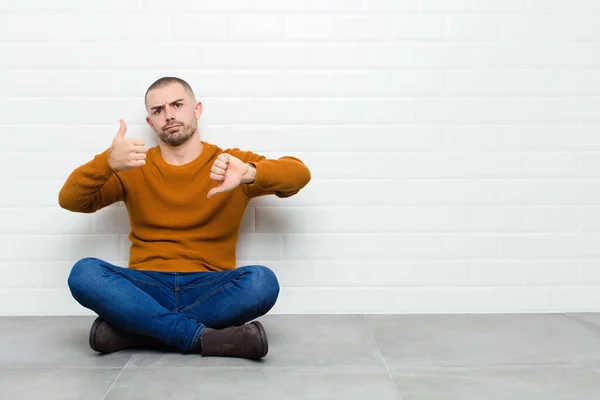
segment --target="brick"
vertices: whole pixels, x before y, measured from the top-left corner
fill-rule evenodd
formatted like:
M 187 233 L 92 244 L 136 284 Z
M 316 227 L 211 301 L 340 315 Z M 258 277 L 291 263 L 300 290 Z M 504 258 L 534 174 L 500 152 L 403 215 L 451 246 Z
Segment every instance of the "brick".
M 168 10 L 169 14 L 185 14 L 199 12 L 203 2 L 192 0 L 173 0 L 169 5 Z M 138 2 L 144 13 L 166 15 L 165 3 L 160 0 L 143 0 L 142 2 Z M 91 0 L 99 3 L 100 3 L 100 0 Z M 128 2 L 137 2 L 134 0 L 128 0 Z
M 358 68 L 364 65 L 362 63 L 369 57 L 363 53 L 359 44 L 349 43 L 342 44 L 320 43 L 312 43 L 307 45 L 306 50 L 306 54 L 304 64 L 299 65 L 313 68 L 339 68 L 343 69 Z M 298 57 L 303 56 L 300 53 Z
M 470 8 L 472 0 L 420 0 L 420 8 L 422 12 L 450 13 L 465 13 L 470 11 L 471 7 Z
M 569 207 L 563 206 L 561 207 L 533 207 L 524 209 L 524 229 L 529 232 L 578 232 L 578 213 L 576 207 Z
M 369 206 L 357 207 L 302 207 L 298 206 L 274 207 L 257 207 L 257 232 L 272 233 L 351 233 L 355 234 L 364 233 L 423 233 L 462 232 L 468 231 L 468 209 L 461 207 L 380 207 Z M 395 224 L 389 221 L 401 221 Z
M 282 32 L 282 25 L 281 18 L 277 15 L 233 15 L 229 17 L 229 36 L 236 41 L 261 40 L 275 39 L 280 37 Z
M 80 305 L 72 296 L 68 288 L 63 286 L 63 288 L 41 289 L 6 289 L 0 290 L 0 315 L 7 316 L 37 316 L 44 315 L 48 316 L 63 315 L 84 315 L 92 317 L 98 315 L 90 310 Z
M 500 96 L 552 96 L 554 92 L 554 74 L 549 71 L 472 71 L 463 70 L 459 71 L 446 71 L 444 75 L 445 89 L 445 93 L 449 96 L 481 96 L 485 97 Z
M 218 11 L 241 12 L 246 12 L 252 9 L 252 0 L 203 0 L 202 2 L 198 2 L 200 10 L 209 11 Z
M 507 312 L 521 312 L 544 312 L 550 309 L 550 301 L 551 293 L 549 288 L 539 288 L 523 287 L 519 288 L 506 287 L 496 288 L 496 299 L 498 309 Z
M 0 228 L 0 234 L 7 235 L 19 235 L 30 234 L 34 235 L 45 234 L 92 234 L 92 218 L 88 215 L 77 213 L 71 213 L 63 209 L 56 207 L 22 207 L 14 208 L 12 207 L 8 208 L 0 208 L 0 219 L 4 222 Z
M 171 27 L 172 37 L 177 40 L 192 41 L 200 40 L 205 41 L 223 40 L 228 34 L 228 17 L 225 15 L 212 15 L 182 16 L 173 16 L 170 23 Z
M 556 71 L 553 73 L 555 77 L 555 92 L 557 95 L 568 96 L 598 96 L 600 93 L 600 71 L 592 70 L 581 70 L 579 71 Z
M 592 206 L 582 206 L 578 208 L 577 212 L 578 226 L 581 232 L 600 232 L 600 207 Z
M 584 286 L 600 286 L 600 260 L 577 260 L 578 280 L 577 284 Z
M 34 289 L 63 288 L 73 264 L 69 261 L 51 262 L 38 261 L 34 262 L 13 262 L 0 262 L 0 289 Z
M 118 252 L 119 248 L 117 235 L 81 235 L 74 234 L 70 235 L 27 235 L 27 237 L 20 235 L 16 235 L 6 236 L 2 244 L 2 256 L 0 256 L 0 261 L 66 261 L 75 260 L 89 256 L 107 259 L 113 259 L 118 257 Z M 30 251 L 31 248 L 36 248 L 35 252 Z
M 245 233 L 240 235 L 236 249 L 237 257 L 248 260 L 277 260 L 282 258 L 282 236 L 278 234 L 261 234 L 255 233 L 251 234 Z
M 91 215 L 90 219 L 93 219 L 93 232 L 99 234 L 115 234 L 128 235 L 131 231 L 127 209 L 124 207 L 110 207 L 110 206 L 97 211 Z
M 423 43 L 422 45 L 416 46 L 414 56 L 414 62 L 413 67 L 428 68 L 464 68 L 469 65 L 471 58 L 471 45 L 460 44 L 456 43 L 445 44 L 427 43 Z
M 394 37 L 399 40 L 442 40 L 446 33 L 446 17 L 437 15 L 403 15 L 394 17 Z
M 232 96 L 288 96 L 293 94 L 285 89 L 283 74 L 278 71 L 269 70 L 267 71 L 231 71 L 228 75 L 224 75 L 219 82 L 221 86 L 221 90 L 215 89 L 214 94 L 226 94 Z M 198 87 L 203 88 L 202 83 Z
M 65 180 L 59 180 L 45 181 L 41 180 L 17 181 L 5 181 L 0 181 L 0 185 L 4 188 L 3 194 L 0 198 L 0 207 L 45 207 L 58 205 L 58 194 Z
M 393 260 L 399 258 L 405 259 L 430 260 L 439 257 L 450 259 L 462 259 L 470 257 L 490 257 L 496 253 L 495 238 L 487 235 L 409 234 L 346 234 L 342 235 L 336 234 L 285 234 L 283 245 L 284 258 L 301 260 L 310 259 L 339 260 Z
M 29 181 L 39 179 L 46 179 L 55 180 L 66 179 L 76 166 L 83 164 L 91 159 L 90 154 L 80 153 L 63 154 L 33 153 L 10 153 L 0 158 L 0 179 L 21 180 Z
M 582 287 L 556 287 L 550 289 L 551 301 L 550 306 L 552 310 L 559 312 L 584 312 L 588 311 L 593 312 L 598 312 L 600 309 L 600 292 L 598 286 L 586 286 Z
M 287 43 L 257 43 L 253 48 L 253 53 L 241 54 L 247 58 L 243 60 L 242 65 L 253 66 L 264 68 L 303 68 L 307 66 L 308 52 L 307 44 L 301 43 L 285 42 Z M 255 57 L 252 63 L 251 57 Z
M 522 175 L 526 177 L 549 178 L 566 178 L 570 177 L 575 178 L 579 175 L 581 156 L 575 153 L 531 153 L 524 153 L 522 157 L 523 161 L 523 166 Z
M 524 224 L 524 213 L 523 209 L 519 207 L 495 206 L 488 206 L 484 207 L 471 207 L 468 212 L 469 232 L 486 232 L 490 233 L 499 232 L 522 232 Z
M 83 2 L 79 0 L 66 0 L 59 2 L 47 2 L 43 0 L 25 0 L 17 2 L 0 2 L 0 11 L 7 12 L 21 12 L 26 11 L 32 13 L 52 11 L 69 12 L 81 12 L 85 11 L 87 2 Z M 134 0 L 130 0 L 126 2 L 121 1 L 122 8 L 126 7 L 125 3 L 138 3 Z M 94 3 L 92 0 L 92 6 Z
M 254 6 L 257 11 L 264 12 L 303 12 L 306 8 L 306 1 L 302 0 L 288 0 L 284 2 L 277 0 L 255 0 Z
M 251 45 L 246 43 L 207 43 L 200 46 L 201 61 L 201 65 L 207 67 L 249 67 L 253 65 L 253 50 Z
M 401 1 L 391 0 L 364 0 L 364 7 L 367 12 L 416 12 L 418 9 L 419 0 L 405 0 Z
M 476 0 L 472 2 L 472 11 L 479 13 L 523 13 L 527 10 L 528 4 L 528 0 Z
M 470 284 L 474 286 L 489 286 L 493 287 L 510 286 L 519 286 L 524 284 L 525 270 L 521 262 L 517 260 L 472 260 L 470 268 Z
M 86 99 L 76 98 L 66 98 L 54 99 L 49 105 L 47 99 L 41 98 L 10 98 L 0 99 L 0 106 L 8 113 L 3 122 L 7 124 L 17 124 L 26 119 L 27 105 L 36 109 L 36 120 L 38 124 L 100 124 L 108 122 L 105 118 L 109 117 L 114 121 L 123 118 L 127 121 L 141 121 L 145 116 L 143 100 L 134 102 L 128 99 L 118 98 L 111 99 L 107 98 Z M 96 113 L 96 109 L 103 109 L 103 114 Z M 70 113 L 58 112 L 69 108 Z
M 525 44 L 521 45 L 525 48 L 525 64 L 528 68 L 535 69 L 549 69 L 553 70 L 558 69 L 579 68 L 596 68 L 600 67 L 600 44 L 592 42 L 570 42 L 566 41 L 557 43 L 547 43 Z
M 443 94 L 444 90 L 444 77 L 442 72 L 438 71 L 399 70 L 394 70 L 391 75 L 391 92 L 403 96 L 438 96 Z
M 18 41 L 31 42 L 73 41 L 73 32 L 77 32 L 79 41 L 90 41 L 114 39 L 115 35 L 114 21 L 113 17 L 102 15 L 98 15 L 49 13 L 44 15 L 32 13 L 27 16 L 27 23 L 24 23 L 20 18 L 16 18 L 12 15 L 6 15 L 0 16 L 0 23 L 3 27 L 3 42 L 13 37 Z M 32 28 L 44 26 L 43 30 Z
M 470 65 L 476 69 L 491 68 L 496 69 L 519 68 L 524 68 L 527 64 L 529 52 L 534 50 L 529 49 L 527 45 L 519 43 L 510 43 L 487 42 L 483 43 L 471 43 L 471 54 Z
M 577 284 L 578 276 L 577 264 L 575 260 L 549 260 L 537 261 L 531 260 L 524 263 L 526 269 L 525 280 L 526 285 L 560 286 L 567 286 Z
M 335 21 L 335 37 L 339 39 L 356 41 L 379 40 L 384 40 L 392 37 L 393 29 L 393 20 L 387 16 L 338 16 Z
M 417 105 L 417 119 L 423 122 L 450 123 L 546 123 L 555 122 L 572 123 L 584 118 L 590 122 L 600 118 L 593 111 L 597 106 L 598 100 L 583 98 L 455 98 L 451 99 L 419 99 Z
M 579 257 L 580 246 L 577 235 L 573 234 L 527 234 L 503 234 L 498 236 L 498 258 L 505 258 L 537 259 L 554 258 L 574 258 Z
M 545 13 L 554 14 L 577 13 L 582 12 L 582 6 L 581 2 L 574 2 L 570 0 L 528 0 L 528 12 L 530 13 L 547 14 Z M 588 2 L 588 0 L 584 0 L 584 3 Z M 593 0 L 588 3 L 594 3 Z
M 305 3 L 307 11 L 320 12 L 348 12 L 348 13 L 361 11 L 363 7 L 363 0 L 306 0 Z
M 301 39 L 306 40 L 314 40 L 316 39 L 329 40 L 333 37 L 334 29 L 334 17 L 326 15 L 288 15 L 283 17 L 283 37 L 295 40 Z

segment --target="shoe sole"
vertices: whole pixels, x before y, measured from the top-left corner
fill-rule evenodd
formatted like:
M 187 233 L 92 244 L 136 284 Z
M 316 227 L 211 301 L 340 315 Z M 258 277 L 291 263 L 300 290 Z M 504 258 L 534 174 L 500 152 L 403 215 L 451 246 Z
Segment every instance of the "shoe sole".
M 253 321 L 255 322 L 251 322 L 251 324 L 256 326 L 259 330 L 260 334 L 261 343 L 263 351 L 259 357 L 260 358 L 264 357 L 267 355 L 268 351 L 268 342 L 266 332 L 262 324 L 258 321 Z
M 95 335 L 97 330 L 97 326 L 103 321 L 99 318 L 97 318 L 94 322 L 90 330 L 89 340 L 89 344 L 93 351 L 100 352 L 96 347 L 94 344 L 95 344 Z

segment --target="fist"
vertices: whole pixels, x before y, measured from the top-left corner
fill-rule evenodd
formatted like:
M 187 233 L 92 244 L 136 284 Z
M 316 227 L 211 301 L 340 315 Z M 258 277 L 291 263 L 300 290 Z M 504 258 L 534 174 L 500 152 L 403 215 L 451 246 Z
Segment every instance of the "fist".
M 239 186 L 242 183 L 246 183 L 248 174 L 250 169 L 250 166 L 239 159 L 227 153 L 223 153 L 218 156 L 211 169 L 210 178 L 220 183 L 219 185 L 211 189 L 207 194 L 207 198 L 210 198 L 219 193 L 227 192 L 232 190 Z
M 112 168 L 117 171 L 125 171 L 145 165 L 146 153 L 143 140 L 139 139 L 126 139 L 125 136 L 127 127 L 124 121 L 120 119 L 120 128 L 115 137 L 109 150 L 109 163 Z

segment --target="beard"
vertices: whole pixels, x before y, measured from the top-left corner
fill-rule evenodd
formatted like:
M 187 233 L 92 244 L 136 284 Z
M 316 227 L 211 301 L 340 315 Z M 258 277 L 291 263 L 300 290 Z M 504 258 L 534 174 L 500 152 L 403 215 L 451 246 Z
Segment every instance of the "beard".
M 164 126 L 158 133 L 159 138 L 164 142 L 172 146 L 179 146 L 184 143 L 192 136 L 196 129 L 196 127 L 191 125 L 187 125 L 179 121 L 175 121 L 168 124 L 172 126 L 174 124 L 178 125 L 177 130 L 167 130 L 167 125 Z

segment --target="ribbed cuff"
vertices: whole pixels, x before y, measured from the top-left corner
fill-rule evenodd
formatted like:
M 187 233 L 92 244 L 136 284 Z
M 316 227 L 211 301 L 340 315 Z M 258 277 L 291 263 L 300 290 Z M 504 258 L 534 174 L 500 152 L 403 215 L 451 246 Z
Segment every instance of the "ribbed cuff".
M 95 164 L 98 169 L 99 174 L 104 177 L 108 179 L 117 171 L 112 168 L 109 163 L 108 158 L 109 148 L 103 152 L 99 154 L 94 157 Z

